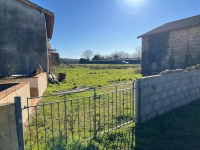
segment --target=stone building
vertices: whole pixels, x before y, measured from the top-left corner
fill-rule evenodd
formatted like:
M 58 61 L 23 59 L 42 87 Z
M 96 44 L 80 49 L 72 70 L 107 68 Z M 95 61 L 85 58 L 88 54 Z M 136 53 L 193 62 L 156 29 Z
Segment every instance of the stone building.
M 54 23 L 54 13 L 51 12 L 27 0 L 0 0 L 0 77 L 9 75 L 13 74 L 28 75 L 41 64 L 43 71 L 48 72 L 49 68 L 48 40 L 52 38 Z
M 155 74 L 167 69 L 181 69 L 200 63 L 200 15 L 195 16 L 179 20 L 167 23 L 137 37 L 142 39 L 142 72 L 143 76 Z

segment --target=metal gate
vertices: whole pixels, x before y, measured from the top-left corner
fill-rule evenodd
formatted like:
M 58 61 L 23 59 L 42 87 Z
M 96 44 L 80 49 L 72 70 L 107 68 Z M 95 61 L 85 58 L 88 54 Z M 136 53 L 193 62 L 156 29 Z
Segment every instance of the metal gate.
M 76 149 L 83 143 L 88 143 L 88 146 L 99 147 L 99 149 L 107 149 L 109 146 L 115 148 L 132 149 L 134 142 L 134 135 L 135 109 L 134 83 L 124 83 L 124 84 L 95 88 L 80 93 L 80 95 L 88 95 L 90 96 L 70 99 L 70 94 L 52 95 L 40 97 L 27 98 L 27 105 L 22 110 L 27 112 L 28 115 L 27 122 L 24 126 L 25 145 L 26 149 L 67 149 Z M 41 100 L 36 106 L 32 105 L 32 101 L 36 98 L 40 98 Z

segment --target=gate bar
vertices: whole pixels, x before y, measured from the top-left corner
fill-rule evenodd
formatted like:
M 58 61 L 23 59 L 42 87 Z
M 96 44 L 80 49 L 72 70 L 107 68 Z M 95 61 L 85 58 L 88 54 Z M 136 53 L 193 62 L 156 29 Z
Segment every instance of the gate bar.
M 18 97 L 14 97 L 15 104 L 16 114 L 15 112 L 16 122 L 17 130 L 18 142 L 18 146 L 19 150 L 23 150 L 25 149 L 24 142 L 24 138 L 23 127 L 22 114 L 21 101 L 21 97 L 17 96 Z

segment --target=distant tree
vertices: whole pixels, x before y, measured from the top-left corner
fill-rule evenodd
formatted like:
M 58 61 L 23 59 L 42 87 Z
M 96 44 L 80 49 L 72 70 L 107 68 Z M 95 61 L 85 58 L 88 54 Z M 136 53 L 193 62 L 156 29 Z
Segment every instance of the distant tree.
M 113 54 L 113 58 L 116 60 L 118 60 L 119 56 L 120 55 L 115 54 L 114 56 Z
M 137 46 L 139 47 L 136 47 L 134 53 L 133 54 L 133 58 L 141 58 L 141 51 L 142 53 L 141 47 Z
M 92 50 L 88 49 L 87 49 L 82 53 L 82 57 L 88 60 L 92 59 L 90 58 L 93 57 L 93 55 L 94 55 Z
M 91 59 L 94 60 L 102 60 L 102 56 L 99 54 L 98 54 L 94 55 L 95 56 Z
M 84 58 L 80 58 L 79 63 L 80 64 L 85 64 L 89 62 L 89 60 Z

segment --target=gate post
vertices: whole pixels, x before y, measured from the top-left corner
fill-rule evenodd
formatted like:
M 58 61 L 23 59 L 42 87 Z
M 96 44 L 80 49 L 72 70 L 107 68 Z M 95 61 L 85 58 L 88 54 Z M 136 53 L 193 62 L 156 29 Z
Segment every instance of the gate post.
M 136 124 L 140 124 L 140 105 L 141 107 L 140 102 L 140 82 L 141 81 L 137 80 L 135 82 L 135 96 L 136 110 L 136 117 L 135 115 L 136 119 Z
M 136 108 L 135 101 L 135 82 L 132 82 L 132 92 L 131 90 L 132 94 L 131 96 L 132 98 L 132 107 L 131 105 L 132 109 L 132 114 L 133 120 L 134 122 L 136 118 L 135 117 L 135 106 Z
M 14 99 L 15 103 L 15 112 L 16 124 L 17 130 L 18 144 L 18 148 L 19 150 L 23 150 L 25 149 L 24 142 L 23 126 L 22 114 L 21 101 L 21 97 L 17 96 L 19 97 L 15 97 Z
M 94 117 L 93 121 L 94 123 L 94 137 L 95 139 L 97 134 L 96 125 L 96 89 L 94 87 L 94 98 L 93 96 L 94 102 Z

